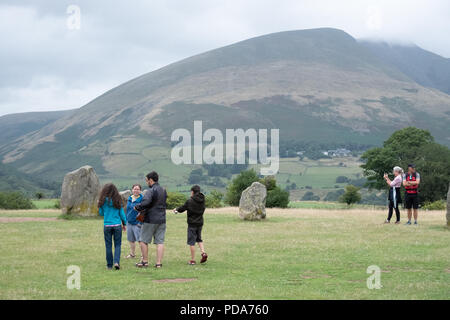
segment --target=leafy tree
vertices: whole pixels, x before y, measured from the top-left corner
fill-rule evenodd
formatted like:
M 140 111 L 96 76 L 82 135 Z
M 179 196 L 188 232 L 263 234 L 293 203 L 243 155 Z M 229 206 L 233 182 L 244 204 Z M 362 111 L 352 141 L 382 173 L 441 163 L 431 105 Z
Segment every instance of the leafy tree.
M 225 202 L 231 206 L 235 206 L 239 205 L 239 201 L 241 196 L 241 193 L 254 182 L 259 181 L 259 178 L 255 171 L 252 169 L 250 170 L 242 171 L 239 175 L 234 178 L 228 186 L 225 198 Z
M 289 200 L 289 192 L 283 190 L 278 186 L 276 184 L 276 179 L 272 176 L 268 176 L 260 179 L 256 173 L 252 168 L 251 170 L 243 171 L 236 177 L 232 181 L 229 185 L 227 191 L 225 198 L 225 202 L 230 205 L 235 206 L 239 205 L 239 202 L 242 192 L 254 182 L 259 182 L 265 185 L 267 190 L 266 207 L 287 207 Z
M 36 199 L 37 199 L 39 200 L 44 198 L 45 197 L 43 193 L 41 192 L 36 192 L 35 195 Z
M 314 194 L 312 191 L 307 191 L 309 192 L 306 192 L 303 196 L 301 200 L 304 201 L 319 201 L 320 199 L 320 197 Z
M 362 166 L 364 174 L 367 178 L 367 184 L 370 188 L 381 189 L 387 188 L 383 178 L 384 173 L 391 173 L 393 166 L 400 166 L 406 170 L 408 163 L 415 163 L 417 170 L 421 175 L 421 182 L 419 188 L 421 202 L 427 201 L 431 202 L 445 198 L 450 178 L 450 149 L 434 142 L 434 139 L 428 130 L 423 130 L 413 127 L 408 127 L 401 130 L 394 132 L 389 139 L 384 142 L 383 147 L 374 148 L 367 151 L 360 157 L 366 162 Z
M 31 209 L 35 208 L 35 207 L 31 200 L 24 195 L 23 193 L 19 192 L 0 192 L 0 208 L 3 209 Z
M 270 208 L 273 207 L 283 208 L 287 208 L 289 203 L 289 192 L 281 189 L 279 186 L 275 186 L 274 188 L 268 191 L 266 201 L 266 207 Z
M 260 179 L 260 181 L 259 182 L 266 186 L 267 191 L 271 191 L 271 190 L 275 189 L 276 185 L 276 180 L 274 176 L 265 176 L 264 178 Z
M 167 209 L 173 209 L 178 207 L 184 204 L 187 199 L 187 197 L 183 194 L 179 192 L 167 192 L 167 199 L 166 201 L 167 205 Z
M 361 195 L 359 192 L 359 188 L 352 185 L 347 185 L 345 189 L 345 193 L 340 197 L 339 201 L 345 203 L 350 206 L 352 204 L 357 203 L 361 201 Z
M 192 170 L 189 176 L 188 181 L 189 184 L 198 184 L 202 182 L 204 178 L 202 169 L 195 169 L 193 170 Z
M 324 199 L 324 201 L 339 201 L 339 198 L 346 192 L 342 189 L 338 189 L 338 190 L 328 192 Z
M 222 207 L 222 200 L 224 196 L 224 194 L 219 191 L 215 190 L 212 190 L 207 196 L 206 194 L 205 204 L 207 208 L 215 208 Z

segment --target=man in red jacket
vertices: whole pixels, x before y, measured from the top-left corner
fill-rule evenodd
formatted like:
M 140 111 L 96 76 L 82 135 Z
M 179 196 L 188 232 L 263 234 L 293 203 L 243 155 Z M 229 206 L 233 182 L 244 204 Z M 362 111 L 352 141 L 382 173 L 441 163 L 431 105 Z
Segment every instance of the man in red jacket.
M 405 206 L 407 210 L 408 216 L 408 220 L 407 225 L 411 225 L 412 210 L 413 208 L 414 220 L 415 220 L 414 224 L 417 225 L 418 211 L 419 204 L 418 193 L 418 187 L 420 183 L 420 173 L 416 172 L 414 164 L 408 164 L 408 171 L 403 177 L 403 184 L 406 190 L 405 199 Z

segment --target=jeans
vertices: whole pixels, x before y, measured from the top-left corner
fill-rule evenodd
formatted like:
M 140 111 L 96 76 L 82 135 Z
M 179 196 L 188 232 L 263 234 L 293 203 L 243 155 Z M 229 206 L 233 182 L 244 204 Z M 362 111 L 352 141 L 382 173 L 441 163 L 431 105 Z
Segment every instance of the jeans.
M 106 259 L 108 268 L 112 268 L 114 263 L 120 264 L 121 245 L 122 235 L 122 226 L 108 227 L 104 226 L 104 236 L 106 251 Z M 112 250 L 112 242 L 114 239 L 114 257 Z

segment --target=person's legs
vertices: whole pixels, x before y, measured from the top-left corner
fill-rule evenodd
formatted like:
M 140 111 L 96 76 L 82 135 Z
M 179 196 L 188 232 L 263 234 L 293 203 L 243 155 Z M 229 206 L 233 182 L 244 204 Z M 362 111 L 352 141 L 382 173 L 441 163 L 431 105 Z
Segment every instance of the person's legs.
M 413 209 L 409 208 L 407 210 L 408 221 L 410 222 L 412 217 L 412 210 Z
M 121 246 L 122 234 L 122 230 L 121 226 L 116 226 L 118 227 L 114 227 L 114 249 L 115 247 L 114 254 L 114 264 L 120 265 Z
M 396 222 L 400 222 L 400 211 L 397 203 L 397 207 L 395 208 L 396 216 Z
M 194 261 L 195 260 L 195 256 L 196 250 L 195 246 L 191 246 L 193 245 L 189 246 L 191 255 L 191 261 Z
M 156 265 L 161 265 L 162 263 L 163 256 L 164 252 L 164 244 L 166 228 L 166 224 L 164 223 L 156 226 L 155 225 L 154 234 L 154 242 L 157 246 L 156 251 Z
M 127 239 L 129 243 L 130 249 L 130 254 L 126 257 L 129 258 L 133 258 L 135 255 L 135 250 L 136 246 L 135 242 L 140 239 L 138 238 L 136 238 L 135 235 L 133 228 L 135 226 L 131 225 L 133 224 L 127 223 Z
M 164 252 L 164 244 L 157 244 L 157 256 L 156 263 L 157 265 L 161 265 L 162 264 L 162 260 Z
M 415 223 L 416 225 L 417 223 L 418 216 L 419 200 L 417 194 L 414 198 L 413 208 L 413 212 Z
M 110 227 L 104 227 L 104 237 L 106 253 L 106 258 L 107 266 L 108 268 L 112 268 L 113 264 L 112 243 L 112 235 L 113 237 L 111 230 L 113 229 Z
M 129 241 L 130 249 L 130 254 L 133 256 L 135 256 L 135 250 L 136 246 L 135 242 L 133 242 Z
M 390 199 L 389 204 L 388 217 L 386 222 L 390 222 L 391 219 L 393 214 L 393 203 Z
M 201 251 L 201 253 L 205 253 L 204 244 L 203 242 L 198 242 L 198 245 Z
M 144 242 L 140 242 L 140 247 L 142 255 L 142 261 L 144 262 L 148 262 L 148 244 Z

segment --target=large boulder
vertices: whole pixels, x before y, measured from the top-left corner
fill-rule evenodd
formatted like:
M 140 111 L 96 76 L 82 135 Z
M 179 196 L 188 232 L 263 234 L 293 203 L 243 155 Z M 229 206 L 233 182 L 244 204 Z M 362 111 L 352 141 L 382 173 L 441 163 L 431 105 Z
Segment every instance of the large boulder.
M 91 166 L 85 166 L 67 174 L 64 178 L 61 196 L 61 207 L 64 214 L 91 215 L 97 215 L 98 213 L 97 202 L 101 186 L 98 178 L 94 170 Z
M 120 195 L 122 199 L 122 203 L 124 208 L 126 208 L 128 199 L 132 194 L 132 191 L 130 190 L 124 190 L 126 191 L 122 191 L 121 190 Z
M 449 185 L 449 189 L 447 195 L 447 214 L 446 212 L 447 226 L 449 226 L 450 228 L 450 183 Z
M 253 182 L 251 186 L 247 188 L 242 192 L 239 204 L 239 215 L 241 219 L 248 220 L 258 220 L 265 219 L 266 215 L 265 205 L 266 201 L 267 192 L 266 187 L 262 184 L 258 182 Z

